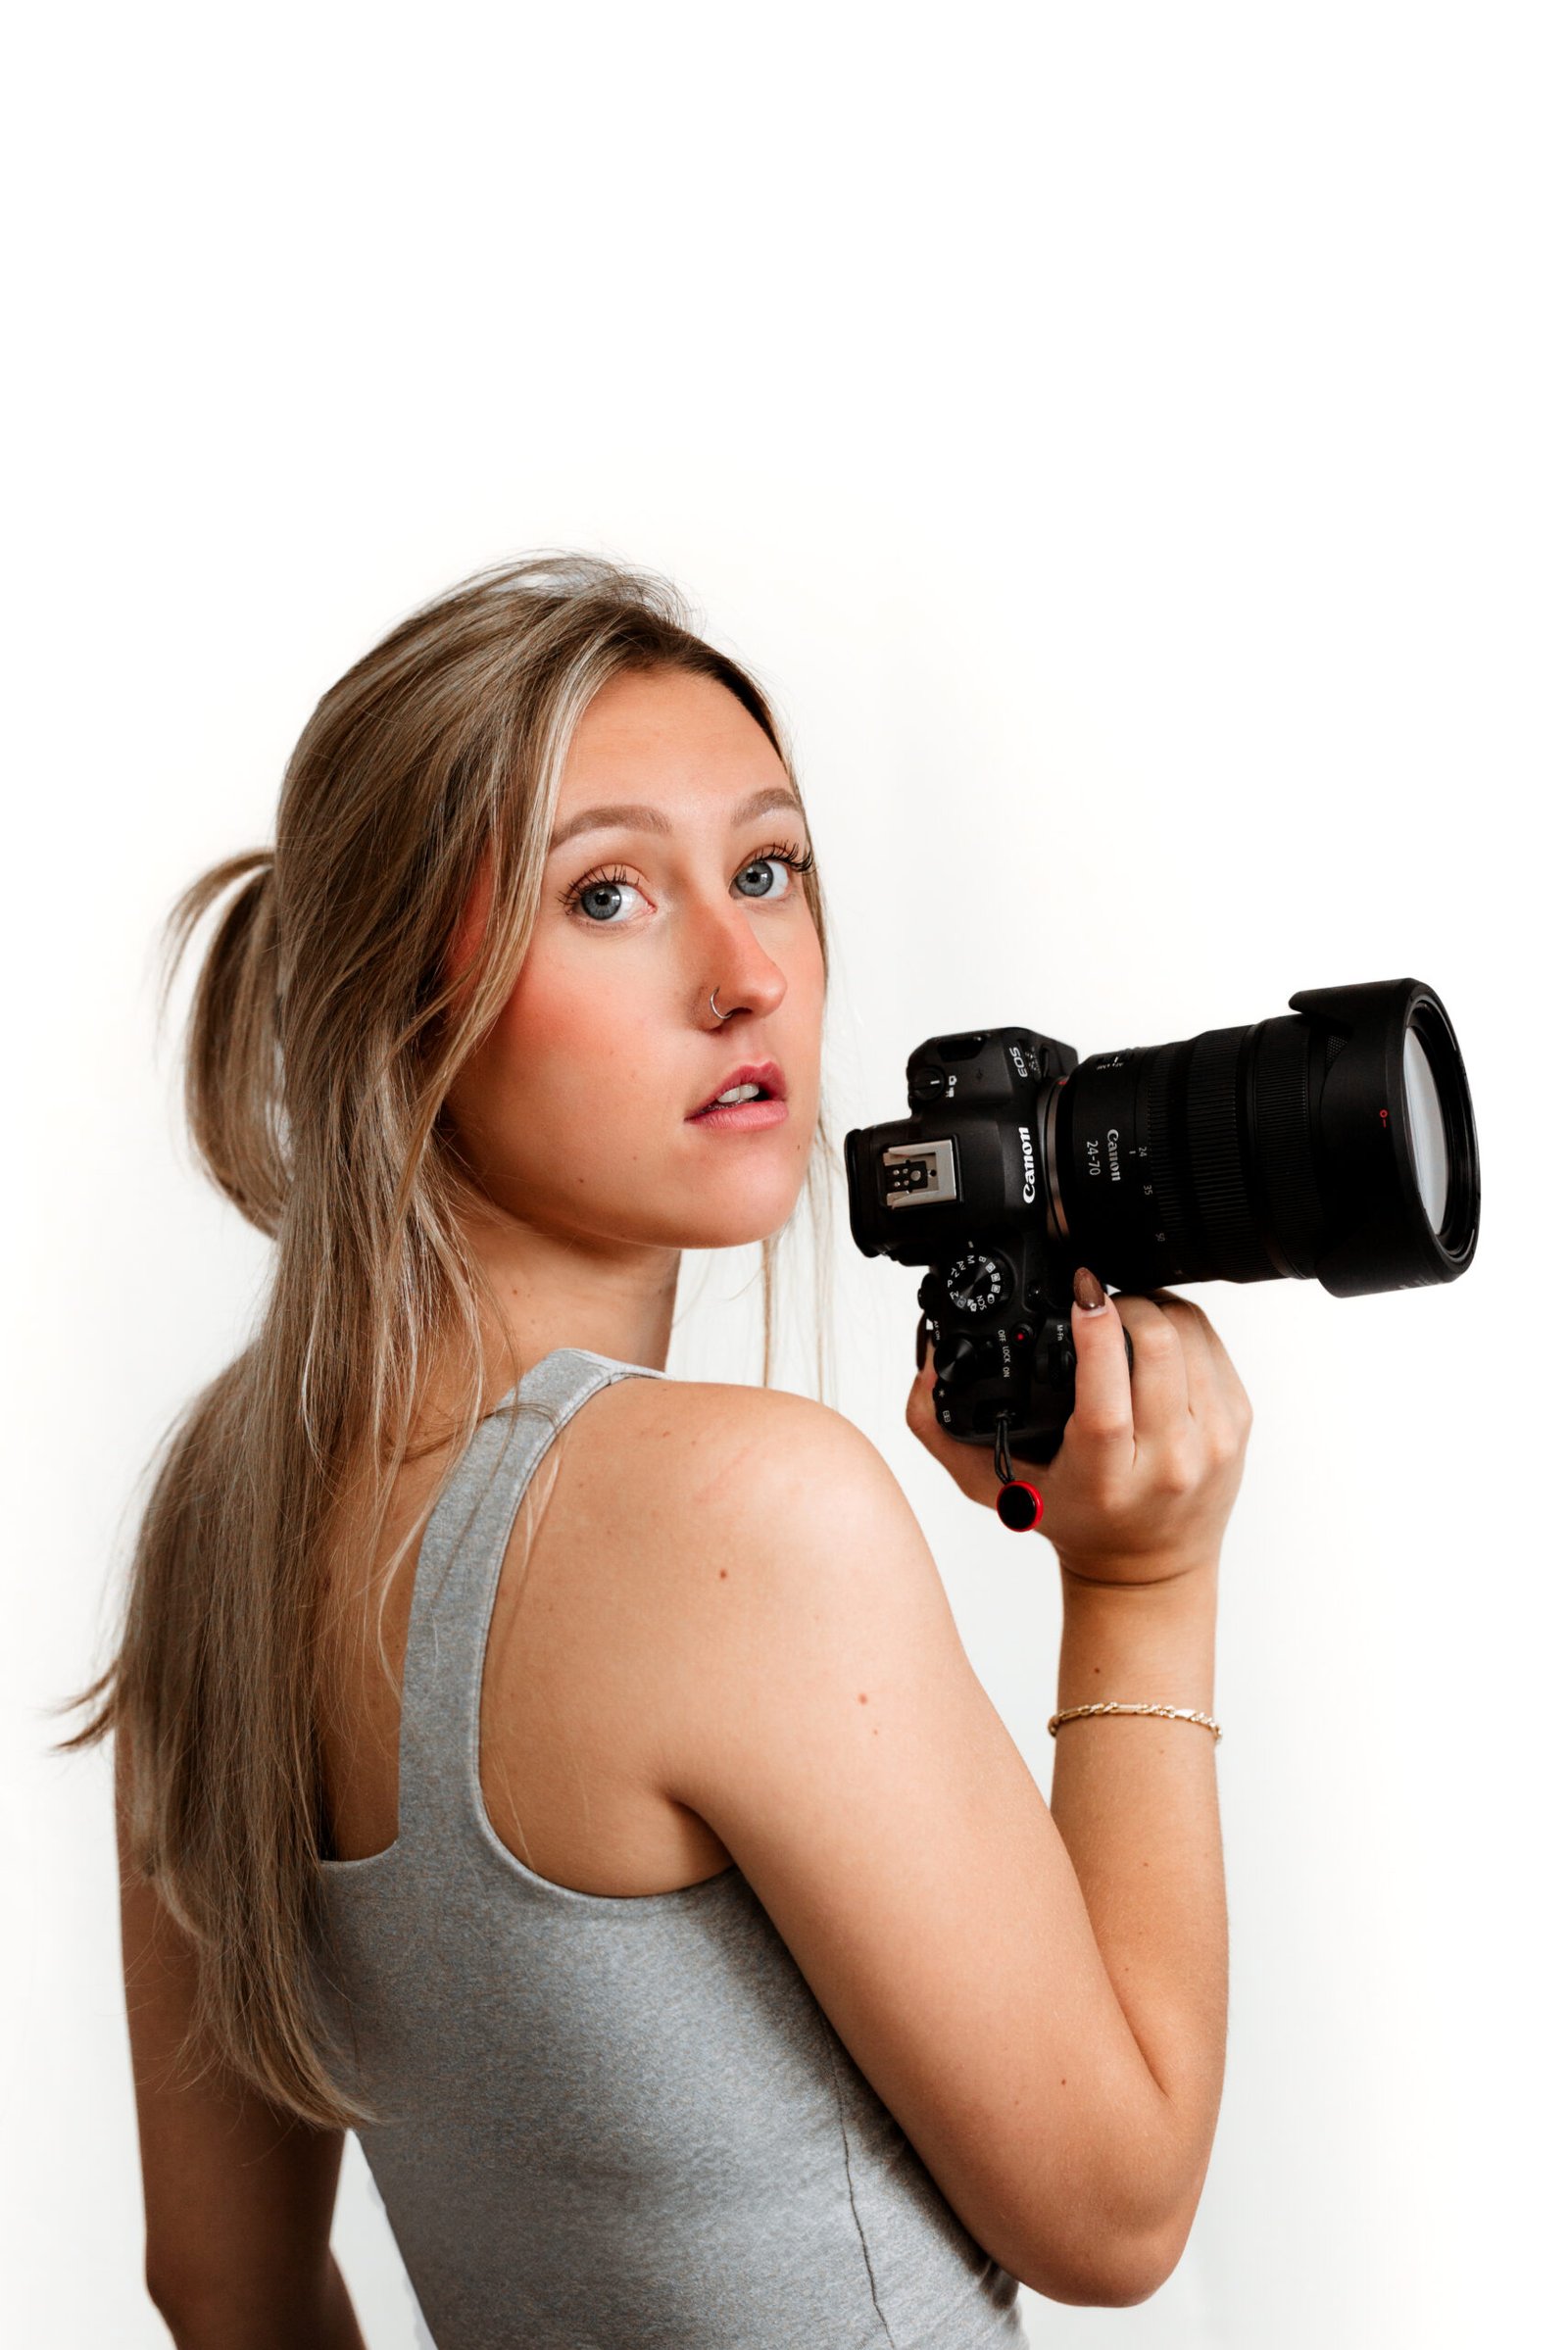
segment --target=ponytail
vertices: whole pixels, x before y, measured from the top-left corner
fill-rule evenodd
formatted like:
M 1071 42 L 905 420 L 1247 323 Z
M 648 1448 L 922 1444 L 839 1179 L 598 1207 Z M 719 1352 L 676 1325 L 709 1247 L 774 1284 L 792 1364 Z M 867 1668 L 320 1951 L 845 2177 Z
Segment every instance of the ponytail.
M 239 853 L 207 869 L 177 900 L 165 924 L 165 967 L 159 1012 L 165 1009 L 175 970 L 202 916 L 235 880 L 247 876 L 210 943 L 196 987 L 185 1049 L 184 1102 L 191 1138 L 218 1187 L 267 1236 L 275 1238 L 289 1188 L 278 1020 L 279 1004 L 274 857 L 270 848 Z

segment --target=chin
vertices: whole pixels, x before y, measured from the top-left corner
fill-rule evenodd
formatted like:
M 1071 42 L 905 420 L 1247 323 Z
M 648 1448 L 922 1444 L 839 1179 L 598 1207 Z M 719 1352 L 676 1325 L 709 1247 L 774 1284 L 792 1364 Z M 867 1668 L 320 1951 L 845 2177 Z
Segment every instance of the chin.
M 745 1180 L 731 1177 L 710 1200 L 703 1196 L 706 1187 L 687 1186 L 670 1213 L 671 1244 L 684 1248 L 708 1249 L 747 1247 L 782 1231 L 794 1215 L 804 1186 L 801 1181 Z

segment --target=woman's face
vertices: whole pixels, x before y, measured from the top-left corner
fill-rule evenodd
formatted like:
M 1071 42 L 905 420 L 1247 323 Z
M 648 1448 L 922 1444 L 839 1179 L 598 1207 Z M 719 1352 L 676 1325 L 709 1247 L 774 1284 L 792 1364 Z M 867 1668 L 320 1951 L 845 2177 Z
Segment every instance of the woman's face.
M 725 687 L 708 676 L 662 670 L 616 675 L 593 700 L 579 723 L 566 761 L 536 927 L 508 1004 L 450 1090 L 447 1109 L 490 1198 L 524 1223 L 569 1239 L 698 1248 L 736 1246 L 779 1230 L 791 1217 L 805 1174 L 817 1113 L 824 981 L 822 954 L 801 877 L 782 858 L 809 854 L 809 838 L 785 770 L 762 730 Z M 693 1120 L 740 1063 L 776 1063 L 785 1099 L 774 1122 L 745 1128 Z M 491 879 L 481 870 L 452 953 L 461 963 L 484 912 Z

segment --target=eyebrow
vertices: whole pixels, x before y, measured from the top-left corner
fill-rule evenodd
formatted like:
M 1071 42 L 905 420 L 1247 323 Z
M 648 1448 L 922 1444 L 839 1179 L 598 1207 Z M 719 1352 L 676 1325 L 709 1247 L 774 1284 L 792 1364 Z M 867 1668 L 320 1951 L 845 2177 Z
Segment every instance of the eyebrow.
M 659 809 L 639 804 L 618 804 L 586 808 L 558 828 L 553 835 L 546 855 L 552 855 L 565 843 L 589 831 L 612 828 L 635 829 L 665 836 L 675 829 L 667 814 Z M 735 806 L 730 818 L 736 828 L 773 809 L 788 808 L 805 820 L 805 809 L 797 795 L 780 785 L 770 785 Z

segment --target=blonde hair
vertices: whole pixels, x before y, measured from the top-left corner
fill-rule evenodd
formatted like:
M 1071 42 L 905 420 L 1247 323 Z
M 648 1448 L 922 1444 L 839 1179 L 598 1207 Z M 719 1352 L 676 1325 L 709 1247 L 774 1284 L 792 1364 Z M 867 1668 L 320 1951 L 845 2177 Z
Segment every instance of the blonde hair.
M 197 1994 L 186 2058 L 223 2061 L 280 2107 L 320 2128 L 374 2119 L 334 2077 L 311 1984 L 325 1813 L 318 1728 L 329 1698 L 318 1633 L 322 1546 L 340 1494 L 365 1492 L 368 1508 L 351 1513 L 368 1566 L 413 1438 L 420 1385 L 438 1346 L 450 1346 L 463 1376 L 449 1466 L 462 1456 L 487 1401 L 481 1300 L 496 1302 L 457 1213 L 473 1193 L 440 1113 L 454 1075 L 505 1004 L 529 944 L 566 752 L 588 702 L 617 672 L 671 667 L 712 676 L 740 699 L 799 788 L 782 729 L 757 680 L 693 631 L 687 604 L 668 581 L 597 556 L 564 553 L 508 562 L 471 575 L 406 617 L 322 695 L 293 751 L 281 786 L 275 845 L 218 862 L 184 890 L 166 921 L 163 1000 L 201 916 L 238 883 L 205 953 L 185 1036 L 184 1098 L 190 1132 L 211 1178 L 276 1249 L 254 1339 L 173 1420 L 144 1472 L 152 1487 L 135 1538 L 116 1653 L 107 1670 L 58 1710 L 98 1709 L 57 1751 L 88 1747 L 113 1729 L 128 1773 L 128 1850 L 196 1948 Z M 824 1213 L 833 1145 L 820 1106 L 805 1182 L 817 1245 L 817 1372 L 820 1394 Z M 464 969 L 448 971 L 448 953 L 484 857 L 494 880 L 481 934 Z M 772 1370 L 776 1234 L 762 1240 L 762 1384 Z M 826 918 L 814 866 L 801 878 L 827 963 Z M 383 1572 L 380 1598 L 428 1517 L 427 1508 Z

